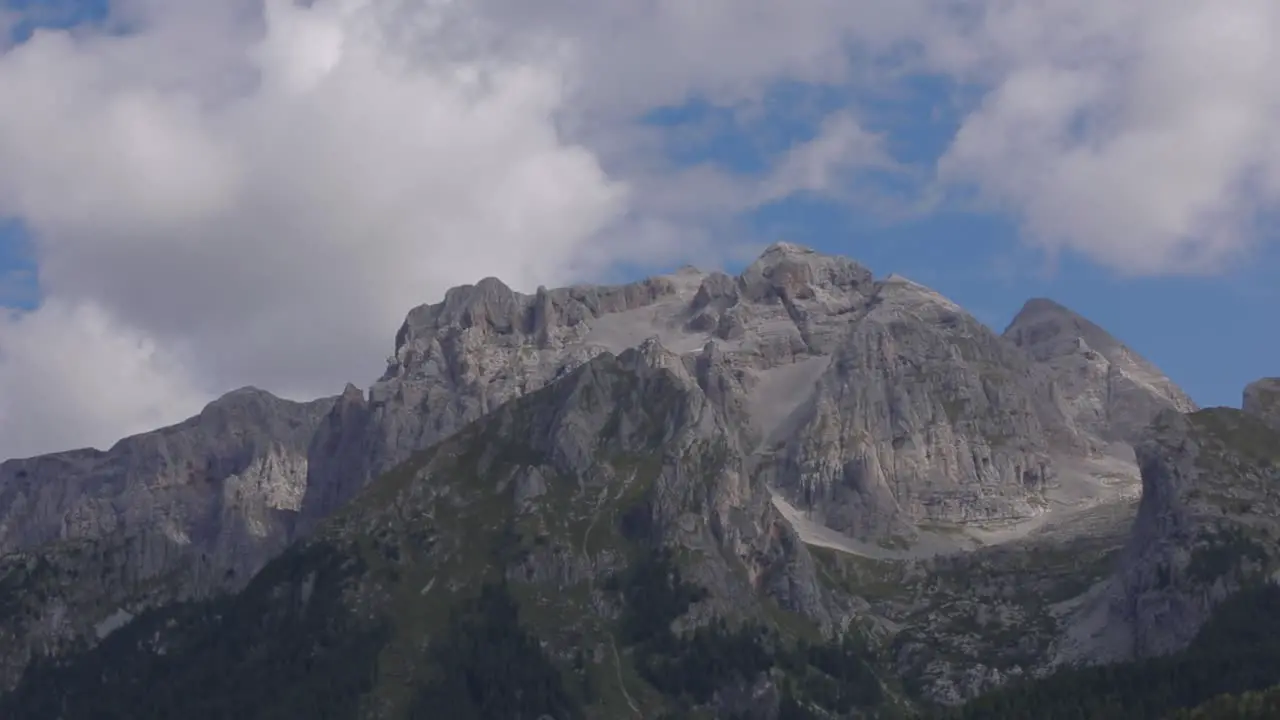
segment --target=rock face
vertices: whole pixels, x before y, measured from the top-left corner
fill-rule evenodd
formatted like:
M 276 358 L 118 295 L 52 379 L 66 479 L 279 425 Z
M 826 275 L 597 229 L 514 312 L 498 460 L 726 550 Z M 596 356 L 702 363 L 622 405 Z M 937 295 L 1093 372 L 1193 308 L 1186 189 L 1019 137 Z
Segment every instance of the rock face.
M 0 463 L 0 553 L 57 542 L 125 536 L 137 542 L 138 553 L 129 570 L 145 577 L 160 574 L 171 565 L 170 552 L 198 557 L 208 570 L 201 582 L 220 586 L 228 574 L 243 582 L 282 547 L 292 515 L 299 511 L 306 488 L 309 442 L 334 401 L 330 398 L 307 403 L 289 402 L 250 387 L 227 394 L 207 407 L 198 415 L 178 425 L 124 439 L 107 451 L 80 450 Z
M 327 516 L 374 476 L 514 397 L 533 391 L 602 352 L 619 352 L 653 336 L 675 355 L 697 358 L 699 374 L 722 378 L 709 392 L 741 425 L 744 448 L 766 452 L 755 466 L 785 499 L 835 529 L 865 538 L 910 533 L 913 524 L 923 520 L 958 522 L 1028 517 L 1039 511 L 1043 487 L 1054 475 L 1049 451 L 1081 445 L 1044 388 L 1033 362 L 953 303 L 926 288 L 895 276 L 880 282 L 856 262 L 778 243 L 737 277 L 689 269 L 619 287 L 573 287 L 522 295 L 491 278 L 450 291 L 442 303 L 413 309 L 396 337 L 396 351 L 385 374 L 370 390 L 367 407 L 355 399 L 335 407 L 330 436 L 320 442 L 334 462 L 314 463 L 302 512 L 304 526 Z
M 380 658 L 370 679 L 367 717 L 405 717 L 405 678 L 426 682 L 424 640 L 442 635 L 450 609 L 476 594 L 484 581 L 500 582 L 518 599 L 539 647 L 557 662 L 591 673 L 604 685 L 591 702 L 617 705 L 600 708 L 596 717 L 650 716 L 672 709 L 661 696 L 628 692 L 613 622 L 624 608 L 609 584 L 655 547 L 673 550 L 680 572 L 708 592 L 677 620 L 685 627 L 704 626 L 714 617 L 766 619 L 776 606 L 822 620 L 825 604 L 810 555 L 773 506 L 767 489 L 747 476 L 739 433 L 709 390 L 725 381 L 713 372 L 700 372 L 700 356 L 680 357 L 652 339 L 618 356 L 604 352 L 545 388 L 512 401 L 378 479 L 299 545 L 272 563 L 242 595 L 220 601 L 217 612 L 191 606 L 144 617 L 112 639 L 110 653 L 80 655 L 69 664 L 67 678 L 88 678 L 71 703 L 100 708 L 119 700 L 122 686 L 148 687 L 156 652 L 164 652 L 167 678 L 200 696 L 183 707 L 203 706 L 214 697 L 233 702 L 245 692 L 236 679 L 207 669 L 227 663 L 259 663 L 274 670 L 299 660 L 291 648 L 301 634 L 292 623 L 315 619 L 325 640 L 308 651 L 318 673 L 340 649 L 370 643 Z M 278 698 L 298 698 L 308 675 L 284 673 L 275 689 Z M 29 698 L 55 685 L 28 677 Z M 335 566 L 349 568 L 340 586 L 328 580 Z M 711 696 L 710 704 L 735 702 L 726 694 Z M 765 671 L 757 684 L 775 693 Z M 377 623 L 378 633 L 359 629 Z
M 779 441 L 779 461 L 768 470 L 771 481 L 793 505 L 817 513 L 828 526 L 862 538 L 908 532 L 917 521 L 963 522 L 1024 518 L 1038 513 L 1042 493 L 1053 472 L 1049 451 L 1051 431 L 1062 431 L 1062 422 L 1038 406 L 1031 362 L 952 302 L 912 282 L 894 277 L 876 284 L 862 312 L 850 321 L 848 331 L 804 401 L 790 419 L 791 430 Z
M 333 401 L 289 402 L 250 387 L 227 394 L 181 424 L 122 440 L 108 451 L 80 450 L 0 463 L 0 556 L 0 594 L 10 594 L 10 606 L 26 609 L 0 614 L 0 635 L 7 649 L 0 667 L 0 682 L 12 682 L 32 652 L 51 651 L 105 634 L 132 614 L 156 604 L 240 587 L 288 544 L 292 525 L 306 489 L 308 444 Z
M 1104 443 L 1116 442 L 1131 444 L 1139 441 L 1152 419 L 1163 409 L 1191 412 L 1197 408 L 1189 397 L 1153 365 L 1101 328 L 1052 300 L 1037 298 L 1028 301 L 1002 335 L 1043 365 L 1052 384 L 1052 396 L 1061 411 L 1083 436 L 1100 440 Z
M 1092 625 L 1094 649 L 1085 655 L 1096 661 L 1161 655 L 1185 648 L 1219 603 L 1244 586 L 1274 579 L 1280 557 L 1280 434 L 1250 415 L 1230 408 L 1213 408 L 1186 415 L 1167 410 L 1156 419 L 1147 437 L 1136 449 L 1142 473 L 1144 495 L 1108 596 L 1093 611 L 1102 617 L 1096 625 L 1083 618 L 1082 626 Z
M 1280 378 L 1273 377 L 1261 379 L 1250 384 L 1244 389 L 1242 409 L 1245 413 L 1255 416 L 1274 429 L 1280 432 Z
M 617 287 L 579 286 L 521 294 L 493 278 L 450 290 L 441 302 L 409 311 L 383 376 L 365 393 L 350 385 L 339 397 L 293 404 L 250 389 L 231 393 L 186 423 L 123 441 L 108 452 L 78 451 L 0 464 L 0 550 L 16 553 L 0 563 L 0 586 L 22 610 L 0 615 L 0 638 L 16 647 L 0 681 L 11 682 L 29 657 L 93 644 L 138 612 L 173 600 L 236 590 L 291 542 L 308 537 L 377 478 L 413 465 L 418 454 L 493 424 L 523 440 L 516 455 L 536 458 L 506 475 L 514 503 L 552 524 L 579 513 L 581 537 L 522 571 L 572 584 L 612 566 L 607 553 L 583 550 L 604 518 L 622 510 L 629 462 L 652 470 L 643 513 L 628 505 L 628 522 L 654 532 L 661 543 L 729 560 L 691 564 L 690 572 L 714 597 L 704 610 L 749 615 L 760 607 L 733 597 L 766 597 L 829 628 L 840 623 L 853 601 L 820 590 L 795 529 L 805 523 L 803 541 L 905 549 L 926 533 L 1044 518 L 1070 462 L 1112 442 L 1126 442 L 1161 408 L 1190 409 L 1190 401 L 1154 368 L 1092 324 L 1047 301 L 1031 301 L 1001 338 L 937 292 L 895 276 L 879 280 L 858 263 L 785 243 L 772 246 L 738 276 L 688 269 Z M 493 464 L 467 466 L 477 482 L 495 482 Z M 413 485 L 449 484 L 439 465 Z M 515 407 L 538 422 L 510 427 Z M 645 414 L 648 401 L 664 408 L 659 419 Z M 618 456 L 601 456 L 601 441 Z

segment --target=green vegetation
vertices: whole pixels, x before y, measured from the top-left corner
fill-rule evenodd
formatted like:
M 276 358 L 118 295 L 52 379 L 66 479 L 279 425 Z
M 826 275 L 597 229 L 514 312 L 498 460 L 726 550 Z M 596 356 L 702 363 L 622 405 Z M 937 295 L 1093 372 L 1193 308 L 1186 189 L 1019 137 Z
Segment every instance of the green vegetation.
M 517 597 L 522 586 L 494 580 L 453 602 L 446 620 L 410 658 L 410 644 L 391 639 L 398 626 L 384 619 L 366 620 L 349 611 L 343 597 L 376 572 L 353 551 L 316 543 L 290 552 L 269 567 L 240 596 L 178 605 L 146 615 L 65 664 L 44 661 L 31 666 L 16 691 L 0 698 L 0 717 L 77 720 L 196 720 L 312 718 L 350 720 L 368 716 L 377 700 L 373 689 L 397 683 L 409 690 L 410 700 L 389 716 L 410 719 L 503 720 L 547 716 L 565 720 L 584 720 L 601 698 L 601 683 L 622 679 L 622 669 L 601 675 L 580 650 L 567 663 L 548 654 Z M 725 689 L 748 688 L 767 675 L 782 687 L 784 718 L 816 718 L 818 709 L 842 715 L 883 707 L 887 697 L 872 664 L 872 654 L 850 635 L 833 642 L 806 642 L 754 623 L 732 624 L 720 617 L 683 634 L 672 631 L 672 624 L 708 593 L 683 578 L 670 550 L 646 551 L 604 586 L 622 603 L 614 634 L 638 673 L 673 718 L 701 717 Z
M 357 717 L 361 697 L 371 689 L 378 671 L 377 654 L 387 639 L 385 625 L 360 621 L 340 603 L 343 585 L 364 569 L 331 546 L 317 545 L 290 552 L 256 578 L 241 596 L 199 603 L 183 603 L 148 613 L 64 666 L 46 660 L 31 665 L 16 690 L 0 698 L 0 717 L 75 720 L 196 720 L 313 718 L 339 720 Z
M 518 607 L 505 584 L 489 584 L 482 589 L 478 598 L 465 600 L 451 615 L 449 626 L 428 648 L 429 680 L 418 689 L 408 714 L 410 720 L 445 718 L 452 720 L 507 720 L 511 718 L 536 718 L 544 715 L 561 720 L 579 720 L 584 717 L 583 699 L 571 694 L 560 671 L 541 650 L 538 640 L 520 623 Z
M 1211 583 L 1219 578 L 1238 571 L 1242 563 L 1247 561 L 1259 564 L 1265 563 L 1268 559 L 1268 554 L 1264 548 L 1248 536 L 1243 529 L 1238 527 L 1225 526 L 1209 530 L 1202 530 L 1200 539 L 1204 544 L 1195 548 L 1192 552 L 1187 571 L 1191 577 L 1202 583 Z
M 384 622 L 363 622 L 343 607 L 342 598 L 344 583 L 368 569 L 330 546 L 318 545 L 275 563 L 240 598 L 174 606 L 148 615 L 121 630 L 94 649 L 63 665 L 45 661 L 30 667 L 16 691 L 0 699 L 0 717 L 75 720 L 195 720 L 319 718 L 329 720 L 353 720 L 364 715 L 370 691 L 393 672 L 379 657 L 388 643 L 390 626 Z M 448 622 L 414 661 L 427 681 L 415 684 L 413 703 L 402 717 L 501 720 L 545 714 L 560 720 L 583 719 L 583 699 L 570 691 L 562 674 L 520 622 L 518 608 L 505 584 L 486 584 L 477 596 L 462 599 L 451 611 Z
M 940 717 L 961 720 L 1022 720 L 1029 717 L 1041 720 L 1161 720 L 1183 709 L 1193 708 L 1220 695 L 1245 693 L 1265 689 L 1280 682 L 1280 587 L 1266 585 L 1249 588 L 1226 600 L 1186 650 L 1171 655 L 1131 663 L 1064 670 L 1043 680 L 1018 683 L 972 701 L 959 710 L 940 713 Z M 1184 717 L 1227 717 L 1222 714 Z
M 784 636 L 773 628 L 749 621 L 734 626 L 721 617 L 682 635 L 671 631 L 672 623 L 687 612 L 689 606 L 707 597 L 705 591 L 684 580 L 670 552 L 662 548 L 638 559 L 626 572 L 606 583 L 606 589 L 622 596 L 624 609 L 619 621 L 619 640 L 632 651 L 640 675 L 668 699 L 677 717 L 687 717 L 697 706 L 706 705 L 723 688 L 752 686 L 762 675 L 771 675 L 782 685 L 782 718 L 819 718 L 813 707 L 843 716 L 856 712 L 864 713 L 882 708 L 888 698 L 873 666 L 874 654 L 851 634 L 823 643 Z
M 1280 462 L 1280 434 L 1268 426 L 1260 419 L 1233 408 L 1218 407 L 1200 410 L 1188 416 L 1195 427 L 1204 435 L 1227 445 L 1234 451 L 1242 454 L 1247 460 L 1257 462 L 1263 469 Z
M 1280 717 L 1280 685 L 1261 692 L 1252 692 L 1236 695 L 1225 695 L 1215 698 L 1192 710 L 1182 710 L 1173 716 L 1170 720 L 1273 720 Z

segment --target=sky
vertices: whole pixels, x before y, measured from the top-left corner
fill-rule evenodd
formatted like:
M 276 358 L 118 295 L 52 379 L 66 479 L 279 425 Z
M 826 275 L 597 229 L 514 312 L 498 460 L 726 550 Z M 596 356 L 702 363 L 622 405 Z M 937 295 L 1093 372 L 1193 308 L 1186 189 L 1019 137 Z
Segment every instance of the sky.
M 112 443 L 120 437 L 183 419 L 225 391 L 251 384 L 297 400 L 335 394 L 349 381 L 365 387 L 378 375 L 407 309 L 440 299 L 448 287 L 496 275 L 516 289 L 625 280 L 686 265 L 738 271 L 769 243 L 781 239 L 856 258 L 882 276 L 897 272 L 934 287 L 1000 331 L 1028 297 L 1049 296 L 1098 323 L 1161 367 L 1202 405 L 1237 405 L 1244 383 L 1280 372 L 1280 225 L 1280 25 L 1280 2 L 1262 0 L 682 0 L 0 0 L 0 458 Z

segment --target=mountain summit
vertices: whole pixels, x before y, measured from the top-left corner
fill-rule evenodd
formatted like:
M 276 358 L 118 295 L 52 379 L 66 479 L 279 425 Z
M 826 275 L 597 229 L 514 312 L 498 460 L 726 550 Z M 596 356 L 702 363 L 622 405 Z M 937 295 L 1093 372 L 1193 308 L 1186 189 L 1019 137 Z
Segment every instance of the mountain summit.
M 410 708 L 468 702 L 447 655 L 475 677 L 494 678 L 493 657 L 471 657 L 477 627 L 496 627 L 506 665 L 528 667 L 530 676 L 497 693 L 518 712 L 648 716 L 694 709 L 772 719 L 785 707 L 884 708 L 905 702 L 893 678 L 909 678 L 920 698 L 955 703 L 1047 664 L 1060 622 L 1052 607 L 1101 582 L 1134 516 L 1139 471 L 1128 448 L 1157 414 L 1194 409 L 1184 392 L 1101 328 L 1048 300 L 1030 300 L 1002 336 L 939 293 L 895 274 L 881 279 L 853 260 L 779 242 L 737 275 L 686 268 L 629 284 L 515 291 L 494 277 L 451 289 L 441 301 L 409 310 L 383 374 L 371 387 L 302 405 L 238 390 L 186 423 L 127 439 L 105 453 L 78 451 L 0 464 L 0 625 L 7 646 L 0 682 L 21 687 L 26 708 L 43 707 L 45 687 L 64 687 L 87 703 L 129 714 L 141 702 L 187 717 L 197 700 L 236 715 L 269 705 L 289 717 L 364 697 L 364 717 L 411 717 Z M 1025 641 L 1015 651 L 960 632 L 961 615 L 992 603 Z M 170 693 L 148 699 L 108 688 L 151 687 L 158 652 L 168 658 Z M 997 571 L 1037 589 L 1026 596 L 981 579 Z M 1055 556 L 1072 547 L 1067 564 L 1025 560 Z M 242 689 L 218 706 L 227 681 Z M 868 649 L 891 641 L 892 659 Z
M 1063 412 L 1076 428 L 1089 435 L 1110 442 L 1134 443 L 1139 440 L 1151 419 L 1164 408 L 1186 413 L 1197 409 L 1195 403 L 1154 365 L 1100 327 L 1058 303 L 1044 298 L 1035 298 L 1027 301 L 1002 335 L 1049 369 L 1056 391 L 1056 397 Z

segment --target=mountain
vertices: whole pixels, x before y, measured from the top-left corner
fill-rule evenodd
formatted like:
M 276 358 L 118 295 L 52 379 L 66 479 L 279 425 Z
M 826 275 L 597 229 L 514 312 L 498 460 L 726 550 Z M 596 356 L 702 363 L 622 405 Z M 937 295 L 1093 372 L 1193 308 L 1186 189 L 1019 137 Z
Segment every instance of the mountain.
M 1264 699 L 1248 695 L 1280 684 L 1280 489 L 1280 433 L 1249 413 L 1230 408 L 1210 408 L 1185 415 L 1166 410 L 1157 418 L 1136 451 L 1142 466 L 1143 494 L 1139 510 L 1109 578 L 1068 606 L 1054 663 L 1060 670 L 1038 682 L 1013 684 L 966 706 L 959 717 L 987 720 L 1022 718 L 1153 718 L 1188 717 L 1214 717 L 1232 708 L 1255 713 Z
M 57 704 L 66 718 L 102 713 L 134 716 L 145 706 L 157 717 L 323 717 L 355 688 L 369 693 L 363 707 L 392 718 L 429 706 L 441 717 L 469 717 L 470 695 L 453 673 L 482 673 L 486 691 L 511 704 L 509 717 L 580 717 L 584 706 L 597 708 L 603 717 L 650 716 L 678 708 L 656 690 L 682 689 L 692 702 L 711 703 L 721 712 L 746 712 L 759 702 L 751 687 L 721 687 L 736 663 L 754 674 L 773 658 L 763 649 L 796 640 L 715 625 L 712 617 L 809 628 L 803 617 L 826 620 L 824 598 L 805 548 L 770 503 L 767 489 L 745 477 L 738 433 L 693 376 L 698 368 L 650 341 L 617 357 L 603 353 L 560 380 L 508 404 L 398 467 L 264 570 L 241 595 L 229 600 L 184 605 L 143 615 L 64 670 L 30 673 L 5 716 L 40 717 Z M 866 676 L 867 691 L 878 701 L 884 691 L 870 668 L 854 656 L 848 667 Z M 674 619 L 699 628 L 694 640 L 679 640 L 666 628 Z M 591 670 L 569 684 L 554 669 L 575 664 Z M 456 654 L 482 636 L 491 639 L 473 660 Z M 520 618 L 537 628 L 536 641 L 511 617 L 518 605 Z M 471 628 L 469 612 L 502 626 Z
M 409 312 L 384 374 L 366 394 L 351 385 L 338 397 L 297 405 L 249 389 L 226 396 L 189 422 L 127 440 L 106 453 L 79 451 L 0 465 L 0 518 L 45 529 L 15 533 L 0 564 L 0 630 L 6 642 L 6 687 L 36 658 L 6 707 L 39 718 L 53 699 L 74 696 L 135 718 L 144 706 L 155 716 L 413 717 L 414 708 L 453 704 L 460 718 L 475 710 L 459 688 L 518 666 L 530 669 L 497 692 L 505 709 L 595 717 L 698 711 L 768 717 L 958 703 L 1024 677 L 1044 676 L 1066 662 L 1122 658 L 1089 638 L 1087 620 L 1128 621 L 1108 598 L 1145 591 L 1116 579 L 1145 573 L 1136 496 L 1160 463 L 1144 462 L 1141 480 L 1130 444 L 1145 442 L 1136 427 L 1194 406 L 1150 364 L 1071 311 L 1032 300 L 1002 337 L 936 292 L 895 275 L 879 280 L 854 261 L 777 243 L 738 276 L 687 269 L 621 286 L 579 286 L 521 294 L 490 277 Z M 475 654 L 476 633 L 492 633 L 496 655 Z M 1190 619 L 1170 647 L 1196 631 Z M 465 658 L 463 678 L 445 658 Z M 87 524 L 81 506 L 103 509 Z M 1156 642 L 1124 657 L 1165 649 Z
M 0 638 L 7 650 L 0 659 L 0 683 L 11 684 L 33 654 L 55 653 L 96 641 L 144 607 L 241 587 L 270 559 L 285 548 L 307 484 L 308 444 L 334 400 L 293 403 L 249 387 L 227 394 L 184 423 L 122 440 L 106 452 L 86 449 L 0 463 L 0 602 L 8 611 L 0 614 Z
M 1280 578 L 1278 540 L 1280 536 L 1280 434 L 1249 413 L 1229 408 L 1212 408 L 1185 415 L 1169 410 L 1158 416 L 1137 450 L 1143 478 L 1143 497 L 1114 577 L 1092 605 L 1086 605 L 1068 636 L 1076 645 L 1066 651 L 1095 661 L 1139 658 L 1165 654 L 1185 648 L 1223 600 L 1245 587 Z
M 1243 396 L 1242 408 L 1243 412 L 1255 416 L 1274 429 L 1280 432 L 1280 378 L 1264 378 L 1249 384 L 1244 391 Z
M 1185 413 L 1197 409 L 1193 401 L 1156 367 L 1098 326 L 1052 300 L 1037 298 L 1027 301 L 1002 335 L 1025 351 L 1046 368 L 1053 384 L 1055 401 L 1071 423 L 1088 436 L 1107 442 L 1133 443 L 1140 440 L 1152 418 L 1165 408 Z

